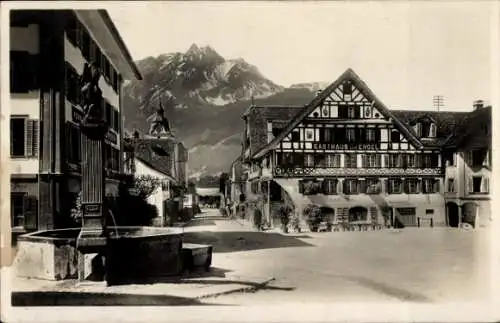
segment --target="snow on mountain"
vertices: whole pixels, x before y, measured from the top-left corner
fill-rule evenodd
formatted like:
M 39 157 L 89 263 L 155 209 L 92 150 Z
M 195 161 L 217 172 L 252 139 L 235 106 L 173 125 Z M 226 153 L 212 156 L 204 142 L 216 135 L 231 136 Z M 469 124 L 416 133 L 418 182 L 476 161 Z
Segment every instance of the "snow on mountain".
M 327 82 L 306 82 L 304 83 L 300 83 L 292 84 L 290 87 L 290 88 L 295 89 L 306 89 L 312 92 L 321 91 L 319 90 L 323 90 L 330 84 Z

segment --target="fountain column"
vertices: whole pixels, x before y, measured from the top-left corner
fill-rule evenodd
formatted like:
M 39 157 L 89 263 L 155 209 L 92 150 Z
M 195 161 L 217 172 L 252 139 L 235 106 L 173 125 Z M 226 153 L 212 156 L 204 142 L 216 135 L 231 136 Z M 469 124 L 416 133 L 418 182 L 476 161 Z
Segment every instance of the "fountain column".
M 82 77 L 82 83 L 84 84 L 82 88 L 83 104 L 86 114 L 80 124 L 81 136 L 81 147 L 82 157 L 81 172 L 82 176 L 81 181 L 81 197 L 82 225 L 81 230 L 77 239 L 78 259 L 78 272 L 79 280 L 84 280 L 86 275 L 85 270 L 86 254 L 102 254 L 105 250 L 107 243 L 108 233 L 105 221 L 104 212 L 105 188 L 104 159 L 104 136 L 108 129 L 106 122 L 104 121 L 102 105 L 102 95 L 98 85 L 100 76 L 95 67 L 90 66 Z

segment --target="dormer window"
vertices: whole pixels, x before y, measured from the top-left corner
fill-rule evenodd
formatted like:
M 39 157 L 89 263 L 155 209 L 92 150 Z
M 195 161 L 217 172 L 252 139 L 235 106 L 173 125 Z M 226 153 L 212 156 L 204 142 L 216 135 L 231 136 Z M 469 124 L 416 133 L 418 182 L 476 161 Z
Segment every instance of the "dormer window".
M 419 122 L 415 124 L 415 128 L 414 128 L 416 133 L 418 137 L 421 137 L 422 135 L 422 124 Z

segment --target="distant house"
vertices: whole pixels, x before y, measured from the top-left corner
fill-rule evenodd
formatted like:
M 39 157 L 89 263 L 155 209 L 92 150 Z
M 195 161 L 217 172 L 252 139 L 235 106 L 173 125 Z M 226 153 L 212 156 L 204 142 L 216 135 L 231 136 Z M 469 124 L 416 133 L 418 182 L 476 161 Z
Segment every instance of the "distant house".
M 229 183 L 229 199 L 235 203 L 241 203 L 240 198 L 244 199 L 245 191 L 245 181 L 244 177 L 242 159 L 240 155 L 231 165 Z
M 220 191 L 220 187 L 196 187 L 196 193 L 198 197 L 200 208 L 219 208 L 223 203 L 223 195 Z
M 124 147 L 124 172 L 135 176 L 146 175 L 150 175 L 160 180 L 162 184 L 147 201 L 157 207 L 159 218 L 156 223 L 160 225 L 167 225 L 166 220 L 169 216 L 173 221 L 177 221 L 184 207 L 183 203 L 184 193 L 187 189 L 187 152 L 182 143 L 173 137 L 150 137 L 140 138 L 127 138 Z

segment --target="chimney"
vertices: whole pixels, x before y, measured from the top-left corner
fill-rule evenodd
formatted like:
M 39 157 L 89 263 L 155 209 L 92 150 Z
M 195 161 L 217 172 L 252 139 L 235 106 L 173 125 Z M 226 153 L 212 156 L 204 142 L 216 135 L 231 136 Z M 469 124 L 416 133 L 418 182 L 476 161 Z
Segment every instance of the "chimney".
M 473 106 L 474 110 L 480 109 L 484 107 L 484 101 L 482 100 L 476 100 L 473 102 Z

